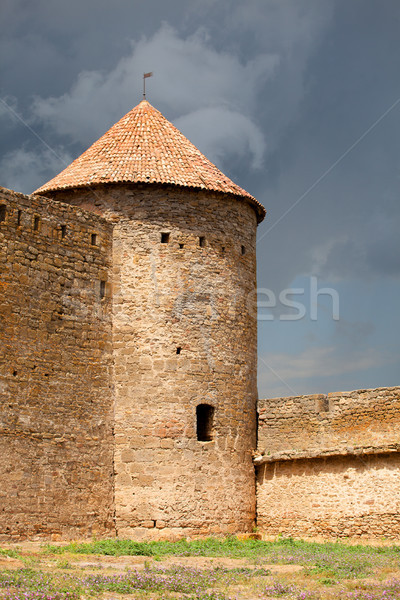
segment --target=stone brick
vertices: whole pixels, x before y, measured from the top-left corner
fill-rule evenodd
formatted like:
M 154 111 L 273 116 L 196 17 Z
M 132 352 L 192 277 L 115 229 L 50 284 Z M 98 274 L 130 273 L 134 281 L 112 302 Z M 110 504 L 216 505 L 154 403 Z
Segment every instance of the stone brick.
M 101 213 L 113 226 L 113 324 L 116 395 L 115 399 L 116 471 L 121 471 L 117 461 L 123 460 L 126 439 L 137 439 L 135 458 L 130 464 L 131 474 L 156 464 L 156 476 L 152 479 L 117 479 L 115 490 L 117 531 L 121 535 L 142 536 L 143 523 L 160 518 L 165 524 L 163 535 L 222 533 L 251 530 L 255 516 L 254 473 L 251 454 L 255 444 L 256 412 L 256 318 L 248 310 L 247 302 L 255 287 L 255 241 L 257 218 L 253 207 L 244 200 L 230 195 L 169 186 L 116 184 L 88 190 L 83 189 L 53 192 L 52 198 Z M 214 407 L 214 441 L 198 442 L 196 432 L 196 405 L 206 403 Z M 168 243 L 161 243 L 161 234 L 166 230 L 170 234 Z M 205 236 L 206 247 L 200 247 L 199 236 Z M 150 537 L 156 537 L 160 530 L 154 526 Z M 246 255 L 241 255 L 241 245 L 246 246 Z
M 295 536 L 354 537 L 379 537 L 398 538 L 400 531 L 400 446 L 398 432 L 400 423 L 400 387 L 394 387 L 317 395 L 283 398 L 259 401 L 259 426 L 258 453 L 255 459 L 257 471 L 257 521 L 260 531 L 268 535 L 282 534 Z
M 113 535 L 113 473 L 112 398 L 110 392 L 109 370 L 111 363 L 111 307 L 109 298 L 99 299 L 97 285 L 101 278 L 108 278 L 111 261 L 111 226 L 102 218 L 40 197 L 26 196 L 0 188 L 0 204 L 6 205 L 6 220 L 0 223 L 0 400 L 0 478 L 1 484 L 0 539 L 37 537 L 56 538 L 87 537 L 91 535 Z M 94 229 L 99 233 L 100 247 L 92 247 L 88 242 L 88 232 Z M 61 224 L 67 224 L 67 234 L 63 240 L 55 240 L 53 234 Z M 41 231 L 32 231 L 33 215 L 41 218 Z M 16 226 L 20 210 L 21 226 Z

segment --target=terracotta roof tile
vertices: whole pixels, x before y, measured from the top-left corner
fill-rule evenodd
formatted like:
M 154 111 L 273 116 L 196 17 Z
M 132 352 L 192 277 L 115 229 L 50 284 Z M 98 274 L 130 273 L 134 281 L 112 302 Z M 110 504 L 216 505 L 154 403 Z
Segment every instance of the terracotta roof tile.
M 46 192 L 106 183 L 148 183 L 169 184 L 232 194 L 246 199 L 255 207 L 259 221 L 265 217 L 265 210 L 256 199 L 229 179 L 212 163 L 171 123 L 147 101 L 143 100 L 115 124 L 98 140 L 58 175 L 34 192 L 38 194 Z

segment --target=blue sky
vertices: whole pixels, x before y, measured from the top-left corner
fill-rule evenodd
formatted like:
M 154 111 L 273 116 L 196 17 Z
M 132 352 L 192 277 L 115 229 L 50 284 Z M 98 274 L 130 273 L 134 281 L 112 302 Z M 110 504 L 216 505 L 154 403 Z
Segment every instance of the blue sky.
M 399 224 L 400 152 L 400 4 L 394 0 L 219 0 L 185 1 L 87 0 L 64 2 L 57 0 L 3 0 L 0 10 L 2 24 L 0 98 L 0 184 L 28 194 L 57 173 L 141 99 L 143 71 L 155 72 L 148 84 L 148 99 L 222 170 L 266 206 L 267 218 L 258 230 L 258 286 L 278 294 L 290 288 L 306 290 L 290 298 L 304 300 L 305 316 L 299 320 L 282 321 L 288 307 L 278 305 L 271 314 L 273 320 L 259 320 L 259 392 L 261 397 L 398 385 L 400 358 L 399 326 L 400 260 Z M 318 319 L 311 319 L 310 277 L 321 287 L 335 290 L 339 298 L 339 320 L 332 319 L 330 296 L 318 296 Z

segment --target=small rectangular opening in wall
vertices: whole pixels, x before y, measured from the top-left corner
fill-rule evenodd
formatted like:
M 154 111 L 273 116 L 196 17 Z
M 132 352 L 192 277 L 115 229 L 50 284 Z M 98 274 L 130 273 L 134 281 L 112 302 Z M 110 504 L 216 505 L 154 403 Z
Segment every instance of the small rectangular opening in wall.
M 40 217 L 35 215 L 33 225 L 33 230 L 35 231 L 39 231 L 40 225 Z
M 100 299 L 103 299 L 105 297 L 106 287 L 106 282 L 105 280 L 101 280 L 100 283 Z
M 0 222 L 4 222 L 6 218 L 6 205 L 0 205 Z
M 170 235 L 170 233 L 166 232 L 162 232 L 161 235 L 161 243 L 165 244 L 168 243 L 169 243 Z
M 197 441 L 212 441 L 213 435 L 214 407 L 210 405 L 206 404 L 201 404 L 196 407 L 196 425 Z
M 97 246 L 97 235 L 96 233 L 92 233 L 91 236 L 91 245 L 95 246 L 96 244 Z
M 181 354 L 181 347 L 177 347 L 176 349 L 176 353 L 177 355 Z
M 245 255 L 246 251 L 246 249 L 244 245 L 242 245 L 241 248 L 241 254 L 244 255 Z
M 199 246 L 201 247 L 205 247 L 206 243 L 206 241 L 205 236 L 199 236 Z
M 66 237 L 67 231 L 67 226 L 65 225 L 61 225 L 61 239 L 64 239 Z
M 179 243 L 179 249 L 183 249 L 184 248 L 184 244 L 183 243 Z
M 317 412 L 329 412 L 330 408 L 329 404 L 329 400 L 327 396 L 326 397 L 318 398 L 316 402 L 316 408 Z
M 21 226 L 22 212 L 22 210 L 18 210 L 17 215 L 17 227 Z

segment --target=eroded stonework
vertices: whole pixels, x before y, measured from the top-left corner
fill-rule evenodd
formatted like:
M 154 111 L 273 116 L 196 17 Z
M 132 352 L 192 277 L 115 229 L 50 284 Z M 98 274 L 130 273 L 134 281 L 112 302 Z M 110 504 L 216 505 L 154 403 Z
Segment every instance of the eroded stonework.
M 228 195 L 158 186 L 113 185 L 86 191 L 78 190 L 53 193 L 53 197 L 101 214 L 113 224 L 113 334 L 115 402 L 115 475 L 116 525 L 119 535 L 157 537 L 250 531 L 255 519 L 254 471 L 252 457 L 256 436 L 256 381 L 255 238 L 257 222 L 255 211 L 247 202 Z M 214 408 L 212 441 L 198 441 L 196 431 L 196 406 L 206 404 Z
M 259 401 L 258 451 L 255 461 L 257 472 L 257 522 L 260 530 L 271 535 L 281 534 L 310 537 L 320 535 L 327 537 L 381 537 L 398 538 L 400 534 L 400 444 L 399 436 L 400 414 L 400 387 L 358 391 L 272 399 Z
M 47 199 L 26 196 L 0 188 L 0 386 L 0 539 L 18 539 L 37 536 L 70 538 L 78 536 L 107 535 L 114 532 L 113 477 L 113 399 L 111 385 L 112 362 L 110 294 L 100 297 L 101 282 L 109 280 L 112 240 L 110 225 L 100 217 L 56 202 L 50 207 Z
M 257 216 L 249 202 L 229 195 L 161 186 L 119 184 L 84 190 L 53 192 L 48 199 L 0 190 L 0 454 L 0 539 L 48 538 L 61 539 L 113 536 L 150 539 L 250 532 L 255 522 L 255 465 L 257 482 L 257 526 L 262 533 L 313 537 L 398 537 L 400 533 L 400 466 L 399 461 L 400 387 L 258 401 L 258 447 L 256 451 L 256 394 L 255 236 Z M 212 420 L 199 431 L 199 404 L 211 409 Z

